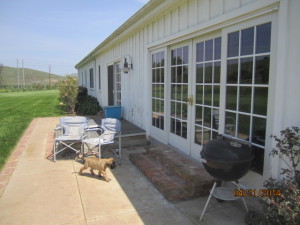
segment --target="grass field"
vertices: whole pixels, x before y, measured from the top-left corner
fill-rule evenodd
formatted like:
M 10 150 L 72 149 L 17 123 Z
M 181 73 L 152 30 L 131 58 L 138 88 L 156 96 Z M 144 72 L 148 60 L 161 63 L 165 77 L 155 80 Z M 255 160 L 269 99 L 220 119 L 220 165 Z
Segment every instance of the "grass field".
M 25 92 L 0 93 L 0 169 L 2 168 L 6 160 L 29 124 L 32 119 L 39 117 L 51 117 L 64 115 L 64 112 L 58 107 L 59 101 L 59 94 L 58 90 L 49 90 L 45 91 Z

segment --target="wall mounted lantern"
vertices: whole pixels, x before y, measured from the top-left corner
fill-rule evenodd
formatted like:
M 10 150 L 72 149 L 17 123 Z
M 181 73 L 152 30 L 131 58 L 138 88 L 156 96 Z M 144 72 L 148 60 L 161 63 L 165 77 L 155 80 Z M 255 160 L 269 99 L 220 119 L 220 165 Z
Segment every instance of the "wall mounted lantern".
M 127 55 L 126 55 L 124 59 L 124 63 L 123 72 L 127 74 L 129 71 L 133 69 L 132 59 L 131 56 Z M 126 61 L 129 60 L 129 62 Z

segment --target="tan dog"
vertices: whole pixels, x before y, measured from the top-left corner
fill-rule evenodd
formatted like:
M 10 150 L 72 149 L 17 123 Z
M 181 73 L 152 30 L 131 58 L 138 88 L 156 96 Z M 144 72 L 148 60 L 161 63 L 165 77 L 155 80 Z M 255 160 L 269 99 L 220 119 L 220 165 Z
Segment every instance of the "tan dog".
M 104 177 L 105 181 L 109 182 L 111 179 L 107 177 L 106 171 L 105 173 L 107 167 L 109 167 L 112 169 L 114 169 L 116 167 L 115 162 L 113 158 L 104 159 L 93 157 L 88 157 L 83 159 L 84 166 L 80 169 L 79 174 L 82 175 L 82 171 L 89 168 L 90 166 L 90 171 L 92 175 L 96 175 L 95 174 L 93 170 L 98 170 L 98 175 Z

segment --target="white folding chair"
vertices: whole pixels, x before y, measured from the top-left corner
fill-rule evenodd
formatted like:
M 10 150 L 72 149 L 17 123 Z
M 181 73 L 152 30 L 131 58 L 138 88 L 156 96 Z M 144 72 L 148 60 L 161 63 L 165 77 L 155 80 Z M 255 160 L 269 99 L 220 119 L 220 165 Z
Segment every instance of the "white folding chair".
M 88 126 L 88 119 L 85 117 L 76 116 L 74 117 L 63 117 L 60 119 L 60 123 L 55 129 L 55 134 L 53 148 L 53 160 L 56 161 L 56 156 L 61 152 L 67 149 L 70 149 L 79 154 L 80 150 L 76 149 L 74 145 L 77 143 L 81 143 L 82 139 L 83 130 Z M 59 146 L 63 146 L 60 149 Z
M 102 155 L 101 150 L 101 146 L 114 143 L 114 139 L 115 133 L 107 130 L 103 127 L 99 126 L 95 127 L 89 128 L 84 129 L 83 135 L 82 138 L 82 143 L 83 155 L 84 153 L 84 147 L 87 147 L 88 150 L 86 154 L 84 155 L 89 155 L 89 153 L 93 154 L 93 149 L 96 147 L 98 147 L 98 156 L 100 159 Z

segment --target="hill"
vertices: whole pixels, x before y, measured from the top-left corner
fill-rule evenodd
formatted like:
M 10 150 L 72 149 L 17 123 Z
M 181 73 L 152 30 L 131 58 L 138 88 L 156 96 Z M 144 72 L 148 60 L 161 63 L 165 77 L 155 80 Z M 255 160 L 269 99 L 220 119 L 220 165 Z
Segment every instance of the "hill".
M 24 68 L 24 75 L 25 85 L 41 84 L 45 85 L 49 84 L 49 73 L 31 69 Z M 18 85 L 18 77 L 17 68 L 11 67 L 3 66 L 2 71 L 0 71 L 0 85 Z M 65 80 L 65 77 L 54 74 L 50 74 L 50 83 L 52 84 L 61 80 Z M 22 87 L 23 83 L 23 72 L 22 68 L 19 68 L 19 83 Z

